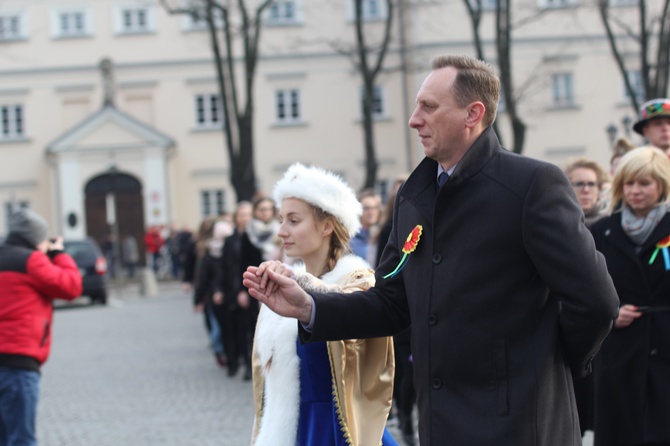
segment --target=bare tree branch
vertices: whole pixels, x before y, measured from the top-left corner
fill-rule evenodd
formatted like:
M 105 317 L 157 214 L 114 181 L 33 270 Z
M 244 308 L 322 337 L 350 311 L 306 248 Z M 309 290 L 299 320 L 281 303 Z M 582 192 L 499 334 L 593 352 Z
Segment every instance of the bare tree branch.
M 549 8 L 540 8 L 537 12 L 526 17 L 522 19 L 517 22 L 509 24 L 511 29 L 516 29 L 538 20 L 544 17 L 551 9 Z
M 223 128 L 230 165 L 231 183 L 235 189 L 238 200 L 250 200 L 256 191 L 254 163 L 253 112 L 253 83 L 258 59 L 262 11 L 271 4 L 273 0 L 265 0 L 250 14 L 245 0 L 239 0 L 235 3 L 206 0 L 192 1 L 191 6 L 178 8 L 170 5 L 168 0 L 160 0 L 162 6 L 171 14 L 188 14 L 198 18 L 203 12 L 209 34 L 223 113 Z M 244 78 L 242 87 L 238 88 L 235 65 L 235 59 L 244 61 Z M 243 53 L 241 57 L 236 58 L 234 54 L 235 47 L 233 43 L 236 38 L 242 38 Z M 239 27 L 233 25 L 231 18 L 233 11 L 241 16 L 241 23 Z M 244 92 L 244 106 L 240 107 L 240 91 Z M 223 37 L 223 48 L 218 40 Z
M 606 31 L 611 50 L 615 59 L 615 61 L 624 80 L 625 87 L 628 94 L 631 99 L 631 102 L 634 112 L 637 113 L 638 105 L 636 92 L 634 90 L 631 83 L 620 51 L 617 45 L 617 43 L 611 27 L 609 17 L 609 0 L 598 0 L 598 7 L 602 21 Z
M 660 20 L 659 41 L 657 51 L 656 84 L 657 96 L 664 97 L 668 90 L 668 80 L 670 76 L 670 0 L 665 0 Z

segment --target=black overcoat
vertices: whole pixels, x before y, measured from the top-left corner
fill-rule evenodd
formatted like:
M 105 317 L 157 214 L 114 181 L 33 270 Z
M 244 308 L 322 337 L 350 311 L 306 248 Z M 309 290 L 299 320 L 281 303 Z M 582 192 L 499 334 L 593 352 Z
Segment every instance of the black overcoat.
M 596 389 L 594 430 L 596 446 L 610 446 L 670 442 L 670 311 L 653 311 L 645 314 L 626 328 L 614 328 L 604 344 L 594 363 Z M 659 251 L 653 263 L 649 264 L 657 243 L 670 235 L 670 213 L 666 215 L 637 252 L 633 243 L 623 231 L 621 224 L 621 213 L 617 213 L 594 224 L 592 230 L 597 247 L 604 255 L 622 305 L 629 304 L 657 309 L 670 306 L 670 272 L 666 268 L 663 254 Z
M 484 132 L 459 163 L 445 187 L 436 192 L 437 162 L 424 158 L 399 192 L 395 204 L 393 229 L 376 274 L 377 285 L 371 291 L 341 296 L 334 294 L 315 294 L 315 320 L 312 334 L 301 331 L 302 340 L 372 337 L 393 334 L 410 325 L 415 369 L 414 379 L 420 416 L 419 431 L 421 446 L 463 445 L 558 446 L 581 445 L 571 372 L 581 375 L 590 371 L 591 361 L 618 312 L 618 300 L 602 256 L 595 249 L 593 239 L 583 223 L 583 215 L 567 178 L 556 166 L 510 153 L 501 147 L 491 127 Z M 402 247 L 409 233 L 417 225 L 423 225 L 422 236 L 401 274 L 385 279 L 403 257 Z

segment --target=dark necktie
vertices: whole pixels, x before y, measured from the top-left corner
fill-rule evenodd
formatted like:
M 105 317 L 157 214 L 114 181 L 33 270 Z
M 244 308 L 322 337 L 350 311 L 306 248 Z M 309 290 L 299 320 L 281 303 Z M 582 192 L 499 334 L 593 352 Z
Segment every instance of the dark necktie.
M 438 183 L 437 190 L 439 191 L 440 188 L 445 184 L 449 177 L 448 173 L 443 171 L 438 177 Z

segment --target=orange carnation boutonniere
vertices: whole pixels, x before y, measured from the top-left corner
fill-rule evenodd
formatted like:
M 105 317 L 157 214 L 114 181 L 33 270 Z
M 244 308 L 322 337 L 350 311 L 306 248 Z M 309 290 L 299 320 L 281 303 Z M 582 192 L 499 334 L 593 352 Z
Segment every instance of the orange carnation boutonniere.
M 648 263 L 650 266 L 654 262 L 659 252 L 662 252 L 664 260 L 665 268 L 666 271 L 670 271 L 670 253 L 668 249 L 670 246 L 670 236 L 667 236 L 656 244 L 656 248 L 653 253 Z
M 407 237 L 402 249 L 403 255 L 399 263 L 395 269 L 390 273 L 384 276 L 383 275 L 383 279 L 393 277 L 399 273 L 404 267 L 408 261 L 410 255 L 416 248 L 420 239 L 423 229 L 422 225 L 417 225 L 412 230 Z

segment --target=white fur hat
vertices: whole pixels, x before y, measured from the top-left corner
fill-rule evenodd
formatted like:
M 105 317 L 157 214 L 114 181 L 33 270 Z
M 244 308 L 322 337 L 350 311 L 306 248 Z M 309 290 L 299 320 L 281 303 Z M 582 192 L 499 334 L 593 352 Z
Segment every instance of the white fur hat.
M 300 199 L 332 215 L 342 223 L 351 236 L 355 235 L 361 227 L 360 220 L 362 213 L 362 207 L 353 190 L 338 176 L 333 173 L 314 166 L 307 167 L 299 163 L 293 163 L 288 169 L 281 180 L 275 184 L 273 195 L 275 202 L 279 204 L 286 198 L 295 198 Z

